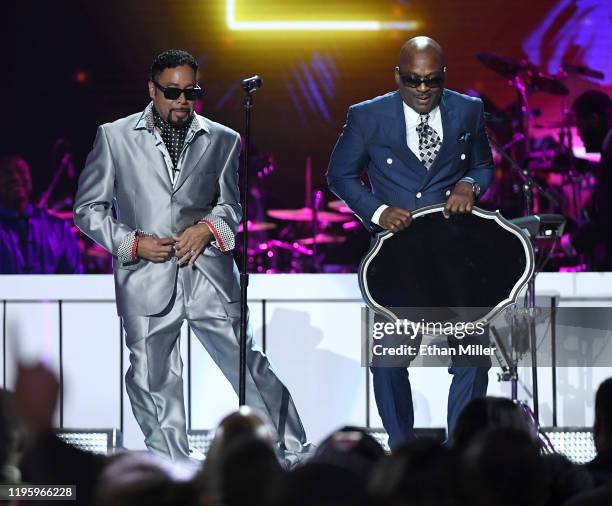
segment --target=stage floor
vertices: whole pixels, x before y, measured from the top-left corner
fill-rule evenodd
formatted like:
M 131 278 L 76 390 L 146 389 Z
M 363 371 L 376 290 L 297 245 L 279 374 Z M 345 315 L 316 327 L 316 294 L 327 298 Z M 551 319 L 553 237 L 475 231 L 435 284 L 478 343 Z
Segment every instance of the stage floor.
M 62 376 L 62 401 L 56 416 L 56 426 L 66 428 L 116 428 L 122 431 L 124 445 L 129 448 L 143 448 L 142 435 L 133 417 L 123 384 L 123 375 L 128 366 L 128 354 L 122 342 L 119 319 L 115 313 L 113 276 L 82 275 L 78 276 L 0 276 L 0 299 L 2 303 L 2 374 L 4 387 L 13 385 L 16 358 L 45 361 Z M 361 313 L 363 306 L 356 276 L 347 274 L 296 274 L 292 275 L 252 275 L 249 290 L 251 322 L 257 343 L 268 355 L 275 369 L 291 391 L 310 439 L 316 442 L 336 428 L 346 424 L 375 428 L 381 427 L 373 396 L 369 370 L 361 364 Z M 194 430 L 212 429 L 225 414 L 237 407 L 237 396 L 185 325 L 181 335 L 186 405 L 190 428 Z M 594 395 L 601 381 L 612 375 L 612 367 L 587 367 L 578 362 L 575 367 L 558 367 L 556 373 L 557 425 L 585 427 L 592 424 Z M 612 273 L 542 273 L 537 279 L 537 294 L 543 300 L 554 300 L 559 307 L 612 307 Z M 446 401 L 450 376 L 443 368 L 415 368 L 410 370 L 415 408 L 415 425 L 424 428 L 444 428 L 446 421 Z M 543 425 L 553 426 L 552 372 L 550 366 L 538 369 L 540 417 Z M 489 394 L 509 396 L 509 384 L 497 382 L 499 367 L 492 367 L 489 377 Z M 528 368 L 520 368 L 519 398 L 531 402 L 531 374 Z M 611 342 L 610 326 L 602 331 L 601 342 Z M 537 328 L 550 334 L 550 325 L 545 322 Z M 612 357 L 612 350 L 602 347 L 601 354 Z

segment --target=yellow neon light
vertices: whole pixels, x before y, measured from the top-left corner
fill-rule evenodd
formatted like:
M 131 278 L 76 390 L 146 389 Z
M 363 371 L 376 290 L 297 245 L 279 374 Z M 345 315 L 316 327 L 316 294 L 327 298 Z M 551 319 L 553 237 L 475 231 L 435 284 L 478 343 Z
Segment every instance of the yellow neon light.
M 369 31 L 392 30 L 415 30 L 419 24 L 415 21 L 393 22 L 369 21 L 236 21 L 236 0 L 226 0 L 226 19 L 228 27 L 232 30 L 279 31 L 279 30 L 308 31 L 320 30 Z

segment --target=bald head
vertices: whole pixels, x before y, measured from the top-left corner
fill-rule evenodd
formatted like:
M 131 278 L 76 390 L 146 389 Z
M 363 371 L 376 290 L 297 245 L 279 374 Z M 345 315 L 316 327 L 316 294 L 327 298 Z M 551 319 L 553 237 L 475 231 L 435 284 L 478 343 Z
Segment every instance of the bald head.
M 426 55 L 437 60 L 440 66 L 444 67 L 445 63 L 443 50 L 439 43 L 429 37 L 423 36 L 417 36 L 405 42 L 401 48 L 399 58 L 399 63 L 400 67 L 404 63 L 408 63 L 413 59 Z
M 438 105 L 442 94 L 446 70 L 444 54 L 440 45 L 431 38 L 424 36 L 418 36 L 407 41 L 401 48 L 395 77 L 398 88 L 403 100 L 407 105 L 420 114 L 427 114 Z

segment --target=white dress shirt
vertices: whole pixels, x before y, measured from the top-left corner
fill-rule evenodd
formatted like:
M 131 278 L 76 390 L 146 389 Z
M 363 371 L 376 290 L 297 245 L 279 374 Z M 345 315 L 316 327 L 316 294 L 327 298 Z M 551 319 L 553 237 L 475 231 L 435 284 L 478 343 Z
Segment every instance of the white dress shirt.
M 419 160 L 421 159 L 419 151 L 419 138 L 416 128 L 420 121 L 420 114 L 403 102 L 403 108 L 406 128 L 407 144 L 409 148 Z M 429 117 L 428 124 L 438 134 L 441 143 L 443 139 L 443 129 L 441 115 L 439 106 L 437 106 L 429 112 Z M 377 225 L 380 225 L 379 220 L 382 213 L 389 205 L 383 204 L 373 214 L 371 221 Z

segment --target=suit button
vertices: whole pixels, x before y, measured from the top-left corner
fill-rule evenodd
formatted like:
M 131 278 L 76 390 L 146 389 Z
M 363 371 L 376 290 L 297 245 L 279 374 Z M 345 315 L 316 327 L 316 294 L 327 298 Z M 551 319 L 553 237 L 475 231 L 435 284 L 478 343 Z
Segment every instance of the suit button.
M 466 158 L 466 157 L 465 153 L 462 153 L 460 158 L 462 159 L 460 160 L 465 160 Z
M 448 190 L 447 189 L 446 194 L 447 197 L 450 196 L 451 192 L 452 191 Z
M 174 255 L 171 259 L 171 262 L 175 263 L 177 261 L 177 257 L 175 256 Z
M 388 165 L 389 163 L 389 165 L 393 163 L 393 162 L 392 158 L 387 158 L 387 160 L 386 161 Z
M 422 193 L 420 192 L 419 191 L 416 195 L 416 198 L 419 199 L 422 197 Z

